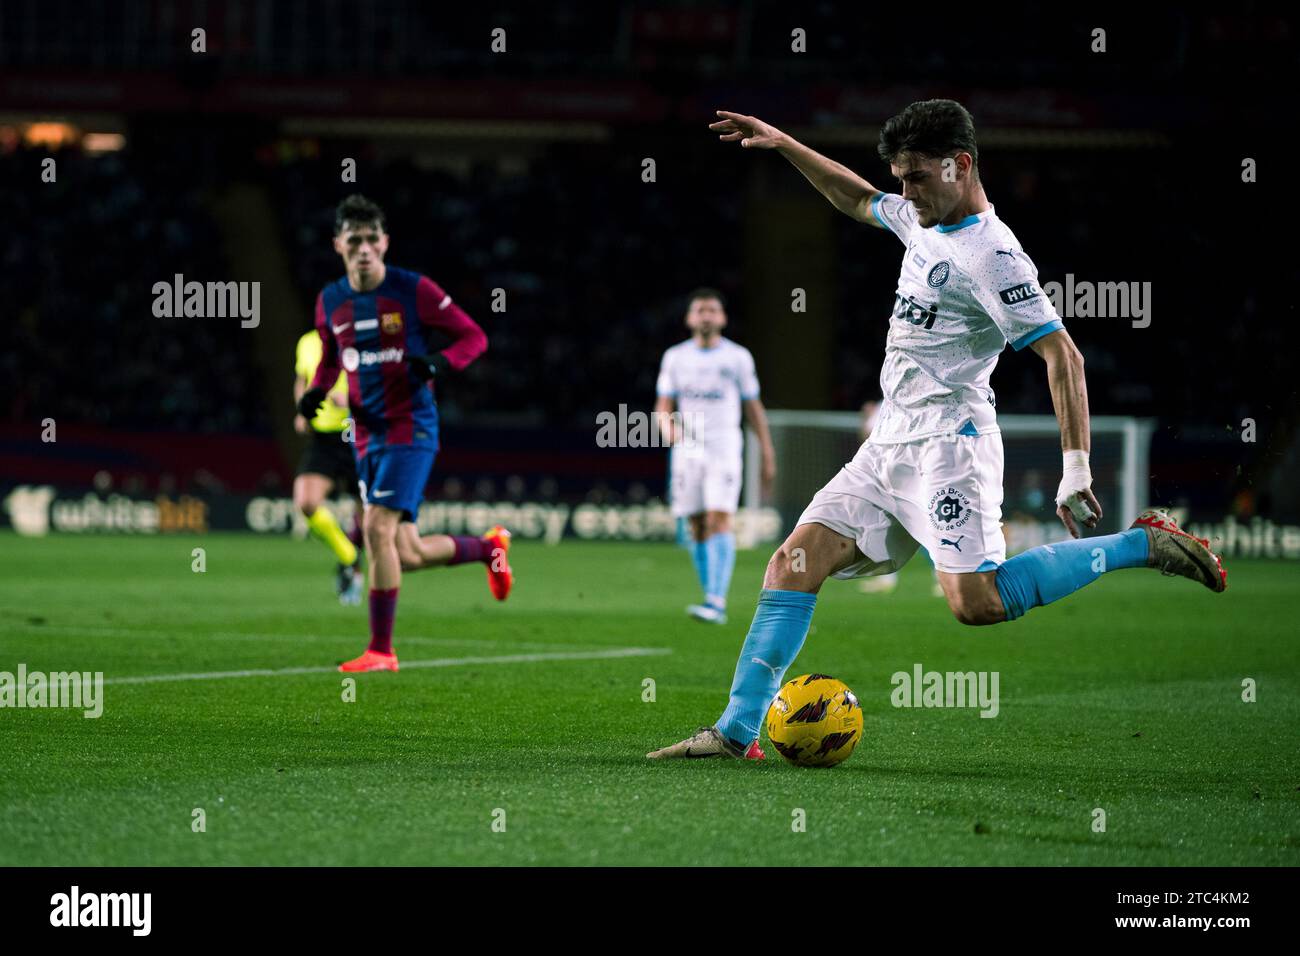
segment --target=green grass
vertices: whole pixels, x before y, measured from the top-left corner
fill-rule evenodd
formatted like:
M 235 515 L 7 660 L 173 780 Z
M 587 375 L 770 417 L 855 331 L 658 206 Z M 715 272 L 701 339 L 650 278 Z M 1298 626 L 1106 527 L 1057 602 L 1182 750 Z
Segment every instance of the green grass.
M 741 553 L 727 628 L 697 625 L 682 614 L 696 594 L 688 555 L 668 545 L 519 543 L 513 555 L 520 582 L 505 606 L 490 600 L 480 567 L 408 575 L 397 619 L 402 661 L 641 647 L 671 650 L 662 656 L 461 665 L 360 676 L 356 703 L 343 703 L 339 673 L 110 685 L 98 721 L 69 710 L 0 710 L 0 863 L 13 865 L 506 864 L 870 864 L 1295 865 L 1300 862 L 1300 652 L 1294 622 L 1300 567 L 1279 563 L 1231 561 L 1231 590 L 1219 597 L 1187 581 L 1132 570 L 1108 576 L 1086 591 L 1007 626 L 963 629 L 931 594 L 927 565 L 914 561 L 891 596 L 862 595 L 854 583 L 830 582 L 822 593 L 810 638 L 789 676 L 817 669 L 843 678 L 859 694 L 866 717 L 865 739 L 846 763 L 831 770 L 802 770 L 782 761 L 647 763 L 642 754 L 717 718 L 752 610 L 766 553 Z M 58 536 L 36 540 L 0 535 L 0 670 L 103 670 L 107 677 L 330 665 L 364 647 L 365 609 L 339 607 L 332 597 L 329 559 L 315 542 L 233 535 L 155 538 Z M 1002 711 L 992 720 L 969 710 L 892 708 L 890 675 L 919 662 L 931 669 L 999 671 Z M 189 569 L 195 546 L 207 548 L 207 573 Z M 1258 703 L 1241 702 L 1241 681 L 1258 682 Z M 1107 832 L 1091 832 L 1095 807 L 1107 811 Z M 206 833 L 191 832 L 193 809 L 206 810 Z M 806 810 L 807 832 L 791 832 L 794 809 Z M 656 680 L 656 702 L 642 702 L 643 679 Z M 506 831 L 491 831 L 494 809 L 505 809 Z

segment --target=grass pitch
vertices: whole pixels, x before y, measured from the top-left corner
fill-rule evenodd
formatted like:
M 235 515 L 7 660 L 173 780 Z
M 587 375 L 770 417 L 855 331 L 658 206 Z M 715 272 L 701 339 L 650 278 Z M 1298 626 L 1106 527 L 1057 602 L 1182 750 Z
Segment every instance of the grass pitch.
M 0 863 L 11 865 L 517 864 L 1288 865 L 1300 864 L 1300 652 L 1294 618 L 1300 566 L 1232 560 L 1229 592 L 1216 596 L 1189 581 L 1126 570 L 1012 624 L 976 629 L 959 626 L 931 593 L 928 565 L 914 560 L 891 595 L 863 595 L 852 582 L 826 584 L 807 644 L 788 676 L 816 670 L 843 678 L 860 696 L 866 736 L 848 762 L 831 770 L 799 770 L 769 751 L 768 761 L 648 763 L 642 755 L 715 719 L 722 707 L 768 554 L 740 553 L 728 627 L 701 626 L 682 612 L 697 595 L 689 556 L 669 544 L 516 544 L 517 590 L 504 606 L 490 599 L 481 567 L 432 570 L 405 577 L 396 630 L 402 673 L 359 675 L 353 703 L 330 666 L 365 647 L 366 609 L 339 607 L 331 592 L 331 562 L 318 543 L 235 535 L 26 539 L 0 534 L 0 671 L 104 671 L 104 716 L 86 720 L 78 710 L 0 709 Z M 990 720 L 971 709 L 895 709 L 890 676 L 920 663 L 927 670 L 1000 672 L 1000 713 Z M 192 572 L 191 548 L 206 548 L 207 572 Z M 1242 702 L 1243 679 L 1256 681 L 1258 702 Z M 206 815 L 206 832 L 192 831 L 196 808 Z M 1105 832 L 1094 832 L 1095 808 L 1105 810 Z M 645 679 L 654 680 L 654 702 L 643 701 Z

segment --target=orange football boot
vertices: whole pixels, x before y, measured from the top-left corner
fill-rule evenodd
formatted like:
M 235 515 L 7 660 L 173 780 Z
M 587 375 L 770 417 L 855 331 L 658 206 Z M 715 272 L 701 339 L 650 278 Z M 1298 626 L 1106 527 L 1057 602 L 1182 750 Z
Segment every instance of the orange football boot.
M 493 595 L 498 601 L 504 601 L 510 593 L 513 583 L 513 573 L 508 561 L 508 555 L 511 539 L 511 532 L 500 525 L 495 525 L 481 537 L 492 546 L 490 559 L 487 565 L 488 584 Z
M 339 664 L 338 671 L 346 673 L 366 672 L 387 670 L 395 672 L 399 670 L 398 660 L 395 653 L 385 654 L 367 649 L 362 655 L 352 660 Z

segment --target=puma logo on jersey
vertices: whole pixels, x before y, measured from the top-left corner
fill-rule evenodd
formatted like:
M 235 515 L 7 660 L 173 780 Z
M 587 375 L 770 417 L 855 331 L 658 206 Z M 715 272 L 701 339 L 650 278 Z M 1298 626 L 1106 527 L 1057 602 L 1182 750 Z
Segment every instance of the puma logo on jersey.
M 964 534 L 954 541 L 943 538 L 940 539 L 941 546 L 950 546 L 959 552 L 961 551 L 960 545 L 960 541 L 964 539 Z

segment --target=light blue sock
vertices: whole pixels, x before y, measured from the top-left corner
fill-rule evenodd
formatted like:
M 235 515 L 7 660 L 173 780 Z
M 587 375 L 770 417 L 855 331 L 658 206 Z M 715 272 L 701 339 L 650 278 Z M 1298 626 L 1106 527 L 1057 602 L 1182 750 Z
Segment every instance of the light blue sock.
M 706 544 L 709 549 L 709 579 L 705 589 L 707 602 L 719 608 L 725 608 L 736 557 L 735 536 L 733 532 L 721 532 L 713 535 L 707 539 Z
M 757 738 L 769 705 L 781 687 L 783 675 L 802 647 L 810 625 L 817 598 L 817 594 L 785 590 L 761 590 L 754 618 L 739 657 L 727 706 L 716 725 L 720 732 L 741 746 L 747 746 Z
M 702 590 L 707 594 L 710 581 L 710 556 L 706 541 L 691 541 L 691 552 L 693 561 Z
M 1031 608 L 1056 601 L 1093 582 L 1103 573 L 1123 568 L 1146 567 L 1148 555 L 1148 539 L 1144 528 L 1134 528 L 1123 532 L 1094 538 L 1078 539 L 1033 548 L 1008 560 L 997 569 L 995 580 L 1008 620 L 1015 620 Z

